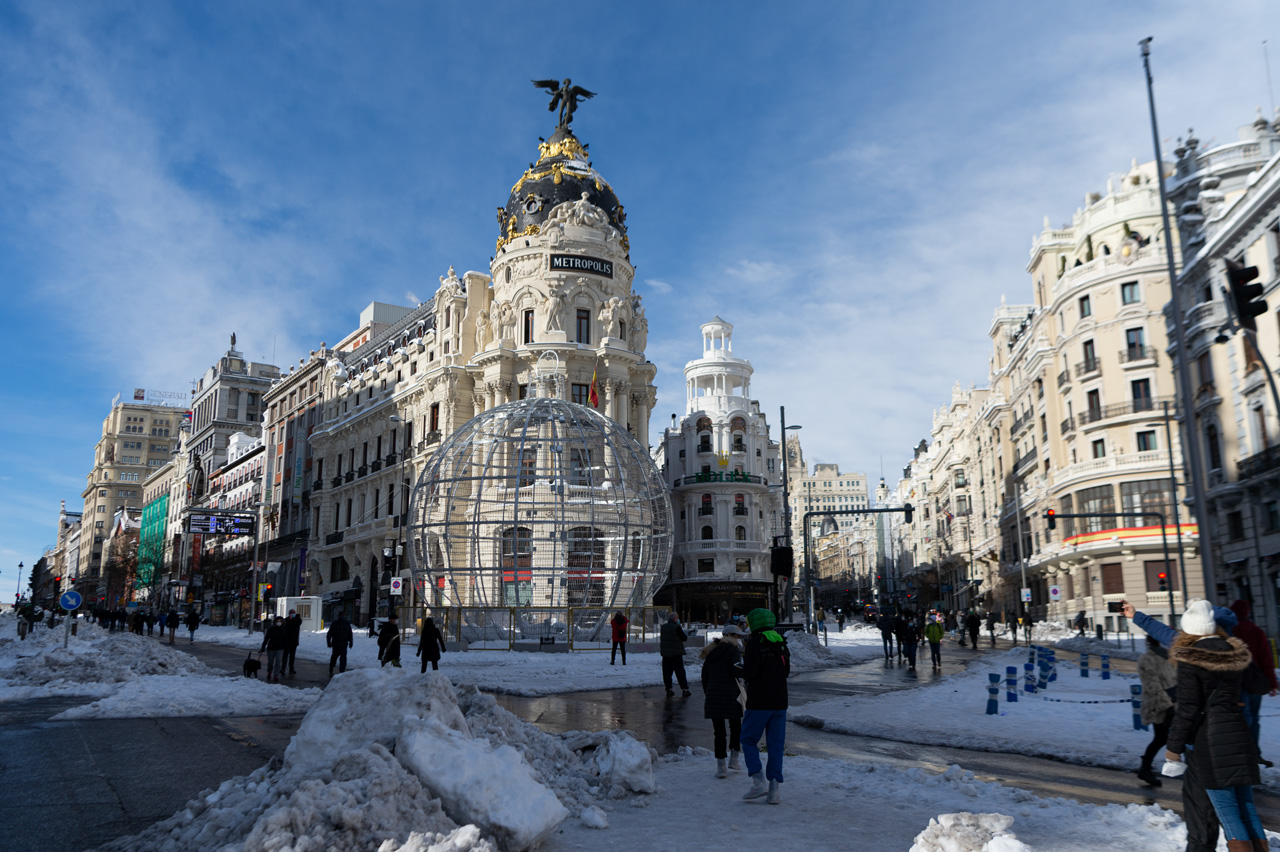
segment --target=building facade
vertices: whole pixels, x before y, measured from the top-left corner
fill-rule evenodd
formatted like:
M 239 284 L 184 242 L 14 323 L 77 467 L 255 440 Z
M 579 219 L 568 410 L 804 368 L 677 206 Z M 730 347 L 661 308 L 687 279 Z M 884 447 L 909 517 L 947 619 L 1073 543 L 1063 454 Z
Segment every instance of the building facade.
M 718 317 L 702 325 L 702 356 L 685 364 L 686 412 L 665 431 L 655 457 L 671 492 L 675 535 L 670 578 L 660 598 L 693 620 L 723 622 L 731 613 L 775 605 L 774 579 L 769 566 L 772 537 L 782 531 L 780 446 L 771 439 L 768 423 L 757 402 L 750 398 L 751 362 L 732 354 L 732 325 Z
M 273 381 L 280 377 L 280 369 L 274 365 L 249 361 L 235 347 L 235 336 L 231 335 L 231 347 L 195 383 L 191 400 L 192 422 L 188 450 L 191 462 L 201 469 L 207 477 L 227 460 L 228 441 L 233 434 L 241 432 L 260 438 L 264 408 L 264 396 Z

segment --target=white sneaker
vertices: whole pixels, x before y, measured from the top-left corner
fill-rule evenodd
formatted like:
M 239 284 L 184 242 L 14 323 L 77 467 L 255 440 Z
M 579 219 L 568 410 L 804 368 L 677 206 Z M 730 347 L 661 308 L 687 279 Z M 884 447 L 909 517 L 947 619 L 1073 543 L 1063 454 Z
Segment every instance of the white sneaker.
M 717 765 L 715 776 L 717 778 L 726 778 L 728 773 L 727 774 L 726 759 L 717 759 L 716 763 Z
M 769 792 L 764 778 L 763 771 L 750 776 L 753 783 L 751 788 L 744 794 L 743 799 L 749 800 L 764 796 Z
M 770 780 L 768 785 L 767 804 L 780 804 L 780 784 L 775 780 Z
M 728 770 L 739 771 L 742 769 L 740 761 L 740 751 L 730 751 L 728 761 Z

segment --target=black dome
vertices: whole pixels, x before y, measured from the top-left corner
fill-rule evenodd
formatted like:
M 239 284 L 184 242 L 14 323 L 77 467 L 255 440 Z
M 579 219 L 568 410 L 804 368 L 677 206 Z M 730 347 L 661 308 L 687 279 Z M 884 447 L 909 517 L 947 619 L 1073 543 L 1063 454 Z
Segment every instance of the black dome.
M 623 235 L 621 240 L 624 250 L 629 251 L 629 243 L 626 236 L 625 212 L 611 186 L 588 162 L 586 149 L 567 128 L 558 128 L 551 138 L 539 144 L 540 158 L 513 187 L 505 208 L 500 208 L 498 214 L 500 229 L 496 250 L 500 251 L 510 241 L 518 237 L 538 234 L 552 209 L 563 202 L 580 200 L 585 192 L 588 201 L 605 212 L 610 224 Z

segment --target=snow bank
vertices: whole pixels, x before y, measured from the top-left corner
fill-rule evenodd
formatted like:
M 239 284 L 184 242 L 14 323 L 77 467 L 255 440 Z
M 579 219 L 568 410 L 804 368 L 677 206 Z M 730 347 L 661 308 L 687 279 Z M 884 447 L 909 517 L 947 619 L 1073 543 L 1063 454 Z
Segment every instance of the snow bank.
M 1014 821 L 1012 817 L 1006 815 L 962 812 L 941 815 L 931 820 L 927 828 L 916 837 L 909 852 L 1025 852 L 1032 850 L 1007 831 Z
M 1100 641 L 1093 637 L 1079 637 L 1074 635 L 1069 638 L 1060 640 L 1054 643 L 1055 648 L 1074 653 L 1086 653 L 1092 655 L 1100 655 L 1105 654 L 1115 659 L 1136 660 L 1145 652 L 1145 639 L 1139 642 L 1135 642 L 1135 648 L 1130 648 L 1127 642 L 1121 645 L 1106 641 Z M 1090 663 L 1095 669 L 1099 663 L 1095 660 Z
M 319 688 L 299 689 L 250 679 L 222 676 L 163 676 L 149 675 L 140 677 L 98 701 L 69 709 L 52 717 L 53 721 L 76 719 L 296 714 L 305 713 L 322 694 Z
M 419 674 L 401 669 L 369 669 L 348 672 L 333 679 L 304 719 L 279 766 L 269 766 L 201 795 L 177 814 L 134 837 L 120 839 L 105 847 L 113 852 L 148 852 L 178 848 L 242 852 L 289 850 L 376 850 L 380 852 L 458 852 L 527 849 L 545 842 L 572 815 L 583 825 L 606 825 L 617 801 L 645 802 L 627 790 L 654 790 L 651 750 L 624 732 L 547 734 L 513 716 L 472 685 L 453 686 L 443 673 Z

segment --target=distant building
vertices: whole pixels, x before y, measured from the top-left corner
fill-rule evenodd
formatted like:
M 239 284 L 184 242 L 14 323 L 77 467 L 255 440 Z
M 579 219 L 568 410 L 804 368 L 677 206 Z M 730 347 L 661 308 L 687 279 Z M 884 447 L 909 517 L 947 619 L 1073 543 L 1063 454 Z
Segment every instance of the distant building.
M 234 343 L 224 354 L 196 383 L 192 400 L 192 415 L 191 433 L 187 448 L 190 459 L 208 476 L 226 461 L 228 441 L 233 433 L 242 432 L 256 438 L 261 436 L 264 407 L 263 397 L 280 374 L 278 366 L 249 361 L 235 348 Z

